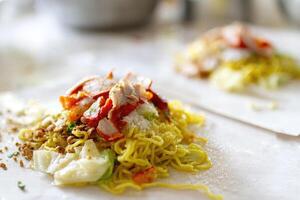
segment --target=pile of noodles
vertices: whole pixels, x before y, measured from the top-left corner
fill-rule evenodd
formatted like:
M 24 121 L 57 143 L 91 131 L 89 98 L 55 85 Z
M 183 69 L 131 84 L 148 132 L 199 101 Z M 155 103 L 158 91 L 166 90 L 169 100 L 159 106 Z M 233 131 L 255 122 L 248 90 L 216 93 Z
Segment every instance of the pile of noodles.
M 268 57 L 261 56 L 254 54 L 250 56 L 239 60 L 224 61 L 216 71 L 212 74 L 212 80 L 216 80 L 226 72 L 228 78 L 221 80 L 219 84 L 225 84 L 223 83 L 227 79 L 232 79 L 232 77 L 237 76 L 240 78 L 235 82 L 236 86 L 233 88 L 244 88 L 250 85 L 259 85 L 267 89 L 275 89 L 286 83 L 291 80 L 300 78 L 300 67 L 297 63 L 296 60 L 288 56 L 280 54 L 275 54 Z
M 114 194 L 119 194 L 130 188 L 139 190 L 150 187 L 163 187 L 175 189 L 183 189 L 198 190 L 202 191 L 211 199 L 218 200 L 223 198 L 219 195 L 215 195 L 209 190 L 207 186 L 200 184 L 172 184 L 155 181 L 151 183 L 137 184 L 132 180 L 133 175 L 150 167 L 154 167 L 156 171 L 157 179 L 168 177 L 170 168 L 185 172 L 196 172 L 208 169 L 213 165 L 203 147 L 207 139 L 197 136 L 191 129 L 191 127 L 200 126 L 204 125 L 204 117 L 190 113 L 184 110 L 179 102 L 169 102 L 170 116 L 170 121 L 162 120 L 149 115 L 150 126 L 147 130 L 142 130 L 133 125 L 126 127 L 123 132 L 124 138 L 110 144 L 102 140 L 98 137 L 93 138 L 99 149 L 111 148 L 116 155 L 116 159 L 112 177 L 108 179 L 100 181 L 97 184 L 102 188 Z M 81 125 L 76 125 L 71 133 L 66 131 L 46 131 L 45 137 L 39 138 L 34 138 L 34 129 L 25 129 L 21 131 L 19 136 L 24 142 L 33 146 L 33 149 L 43 148 L 55 151 L 60 147 L 65 149 L 66 152 L 71 151 L 77 146 L 82 146 L 91 136 L 92 131 L 85 127 L 78 127 Z M 66 141 L 70 134 L 75 137 L 71 141 Z M 59 119 L 63 117 L 58 115 L 53 118 Z M 41 127 L 41 123 L 35 128 Z

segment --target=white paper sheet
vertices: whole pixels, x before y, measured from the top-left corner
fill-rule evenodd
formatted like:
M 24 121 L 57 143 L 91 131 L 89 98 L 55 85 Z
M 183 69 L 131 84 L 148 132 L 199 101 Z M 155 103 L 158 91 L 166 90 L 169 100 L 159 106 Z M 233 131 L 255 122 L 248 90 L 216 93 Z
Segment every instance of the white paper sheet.
M 263 91 L 256 88 L 246 93 L 229 93 L 213 87 L 208 81 L 194 80 L 188 79 L 181 76 L 169 73 L 169 77 L 171 81 L 163 81 L 158 88 L 163 93 L 167 93 L 175 98 L 181 98 L 192 104 L 221 115 L 227 117 L 255 126 L 278 133 L 296 136 L 300 135 L 300 81 L 296 81 L 286 86 L 275 91 Z
M 223 194 L 224 199 L 237 200 L 251 200 L 255 199 L 268 200 L 299 200 L 300 176 L 299 168 L 300 166 L 300 138 L 283 135 L 278 135 L 228 120 L 211 114 L 207 114 L 208 127 L 208 131 L 204 131 L 203 135 L 208 137 L 209 141 L 206 147 L 213 162 L 214 166 L 209 170 L 195 175 L 187 174 L 173 173 L 171 179 L 175 181 L 185 181 L 205 183 L 216 193 Z M 142 192 L 130 190 L 121 196 L 115 196 L 91 186 L 82 188 L 62 187 L 58 187 L 51 185 L 51 179 L 45 175 L 28 169 L 21 168 L 4 154 L 0 154 L 0 156 L 9 163 L 7 171 L 0 170 L 0 200 L 17 200 L 21 199 L 34 200 L 59 199 L 72 200 L 74 199 L 79 200 L 88 199 L 92 200 L 101 199 L 119 200 L 134 199 L 142 199 L 149 200 L 160 199 L 164 200 L 175 199 L 190 199 L 205 200 L 207 198 L 198 192 L 190 191 L 176 191 L 158 188 L 148 189 Z M 57 105 L 57 96 L 65 90 L 65 86 L 60 85 L 59 87 L 42 87 L 18 93 L 20 97 L 28 99 L 34 98 L 43 102 L 50 106 Z M 26 192 L 22 192 L 17 186 L 17 181 L 22 181 L 26 186 Z M 174 97 L 163 94 L 170 99 Z M 200 111 L 191 107 L 192 110 L 199 112 Z M 5 143 L 0 143 L 2 147 Z

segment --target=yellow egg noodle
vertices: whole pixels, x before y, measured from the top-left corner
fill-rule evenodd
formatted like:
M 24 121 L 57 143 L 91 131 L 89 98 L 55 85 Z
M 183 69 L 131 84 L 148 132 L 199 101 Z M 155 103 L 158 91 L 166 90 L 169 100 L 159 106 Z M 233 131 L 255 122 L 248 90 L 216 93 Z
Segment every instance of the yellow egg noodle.
M 240 78 L 235 82 L 237 86 L 236 87 L 240 87 L 244 88 L 252 84 L 259 85 L 267 89 L 275 89 L 285 84 L 291 80 L 300 78 L 300 68 L 297 63 L 294 59 L 288 56 L 280 54 L 276 54 L 269 57 L 263 57 L 255 55 L 242 59 L 234 61 L 227 61 L 222 64 L 212 75 L 212 79 L 213 81 L 218 78 L 219 75 L 226 71 L 233 76 L 236 74 L 238 74 Z M 234 87 L 231 88 L 234 90 Z
M 63 154 L 70 155 L 75 153 L 90 140 L 92 139 L 100 152 L 106 149 L 110 149 L 114 156 L 113 166 L 108 171 L 111 171 L 112 175 L 104 175 L 99 181 L 89 183 L 94 184 L 114 194 L 120 194 L 129 189 L 141 190 L 145 188 L 154 187 L 161 187 L 179 190 L 197 190 L 201 191 L 211 199 L 216 200 L 222 199 L 222 195 L 217 195 L 211 192 L 207 186 L 201 184 L 179 183 L 170 183 L 160 182 L 161 178 L 169 177 L 169 172 L 170 168 L 180 171 L 194 173 L 211 168 L 212 164 L 204 148 L 206 139 L 197 135 L 190 127 L 199 128 L 205 124 L 204 117 L 189 112 L 184 109 L 179 101 L 168 102 L 169 116 L 169 120 L 147 113 L 143 116 L 150 122 L 148 129 L 143 129 L 133 124 L 127 124 L 122 131 L 123 137 L 113 142 L 105 141 L 98 135 L 93 134 L 95 129 L 81 123 L 70 123 L 67 119 L 67 112 L 65 111 L 55 115 L 47 115 L 33 127 L 29 127 L 24 129 L 19 132 L 19 139 L 23 141 L 22 154 L 30 160 L 33 158 L 36 150 L 46 150 Z M 133 180 L 134 175 L 152 167 L 155 169 L 155 175 L 153 181 L 138 183 Z

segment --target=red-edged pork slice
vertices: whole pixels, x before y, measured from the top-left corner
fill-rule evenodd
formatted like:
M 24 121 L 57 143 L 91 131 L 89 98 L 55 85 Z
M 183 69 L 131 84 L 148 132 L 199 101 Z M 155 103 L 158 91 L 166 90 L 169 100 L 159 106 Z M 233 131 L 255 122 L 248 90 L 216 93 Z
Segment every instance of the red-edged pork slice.
M 98 134 L 106 141 L 114 141 L 119 139 L 125 136 L 119 132 L 119 131 L 111 121 L 106 118 L 104 118 L 100 120 L 98 124 L 97 129 L 96 129 Z

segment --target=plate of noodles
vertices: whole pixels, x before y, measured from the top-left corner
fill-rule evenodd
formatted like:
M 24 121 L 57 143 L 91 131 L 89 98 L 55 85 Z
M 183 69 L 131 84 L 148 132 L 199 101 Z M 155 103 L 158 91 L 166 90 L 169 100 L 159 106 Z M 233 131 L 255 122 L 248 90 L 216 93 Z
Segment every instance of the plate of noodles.
M 205 148 L 206 139 L 202 132 L 205 121 L 204 116 L 187 111 L 179 101 L 166 101 L 152 89 L 152 83 L 150 79 L 137 76 L 131 73 L 122 78 L 115 78 L 112 72 L 104 76 L 89 77 L 79 82 L 58 98 L 62 109 L 56 111 L 49 109 L 41 109 L 33 104 L 13 114 L 11 110 L 7 114 L 15 117 L 9 119 L 7 123 L 10 131 L 16 132 L 10 144 L 14 150 L 8 150 L 5 146 L 3 150 L 12 152 L 7 156 L 19 164 L 21 168 L 27 168 L 31 170 L 26 175 L 35 177 L 38 173 L 42 179 L 47 179 L 47 183 L 63 190 L 68 188 L 91 185 L 103 189 L 98 192 L 100 197 L 103 192 L 119 195 L 135 190 L 141 190 L 151 188 L 165 188 L 177 190 L 193 190 L 201 192 L 207 198 L 214 200 L 222 199 L 221 195 L 213 193 L 206 185 L 200 182 L 176 182 L 168 181 L 172 173 L 181 173 L 194 174 L 208 170 L 213 166 L 208 153 Z M 23 182 L 19 180 L 18 187 L 28 195 L 34 186 L 27 190 Z M 7 167 L 2 161 L 2 168 L 7 171 Z
M 270 90 L 276 89 L 294 80 L 300 80 L 300 66 L 296 59 L 291 56 L 281 52 L 267 39 L 256 34 L 247 26 L 241 23 L 234 23 L 226 26 L 215 28 L 205 33 L 188 45 L 184 51 L 176 57 L 176 70 L 185 75 L 202 79 L 208 79 L 215 86 L 223 90 L 231 92 L 241 92 L 245 91 L 251 86 L 258 86 Z

